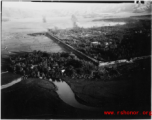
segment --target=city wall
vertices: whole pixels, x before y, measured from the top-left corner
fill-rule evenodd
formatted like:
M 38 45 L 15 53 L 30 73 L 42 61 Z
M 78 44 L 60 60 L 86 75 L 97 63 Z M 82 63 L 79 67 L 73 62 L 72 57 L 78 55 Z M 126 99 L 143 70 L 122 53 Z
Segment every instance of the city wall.
M 71 46 L 66 44 L 63 42 L 58 38 L 51 34 L 52 33 L 47 32 L 46 35 L 46 36 L 50 38 L 56 42 L 65 49 L 69 51 L 70 52 L 74 53 L 76 55 L 80 58 L 84 59 L 88 61 L 90 61 L 97 65 L 99 65 L 99 62 L 96 60 L 88 56 L 77 50 Z
M 132 58 L 129 62 L 127 59 L 113 61 L 107 62 L 100 62 L 86 55 L 72 47 L 73 46 L 68 45 L 61 41 L 61 40 L 50 33 L 48 33 L 50 32 L 46 33 L 46 36 L 50 38 L 56 42 L 62 47 L 68 51 L 69 52 L 71 52 L 78 56 L 80 58 L 84 59 L 88 61 L 90 61 L 99 66 L 100 67 L 110 66 L 117 65 L 123 63 L 127 64 L 128 63 L 132 63 L 138 60 L 143 59 L 149 58 L 152 56 L 144 56 Z

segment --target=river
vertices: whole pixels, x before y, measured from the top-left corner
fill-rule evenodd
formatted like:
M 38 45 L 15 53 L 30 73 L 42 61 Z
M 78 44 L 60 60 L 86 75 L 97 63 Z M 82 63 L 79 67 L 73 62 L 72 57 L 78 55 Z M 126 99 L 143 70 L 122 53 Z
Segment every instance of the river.
M 57 88 L 57 91 L 56 91 L 59 96 L 59 98 L 67 104 L 76 108 L 78 108 L 88 110 L 94 110 L 92 111 L 96 110 L 99 110 L 99 108 L 97 108 L 89 106 L 84 105 L 80 103 L 76 100 L 75 95 L 69 85 L 64 81 L 60 81 L 60 82 L 49 80 L 49 81 L 54 83 Z M 17 78 L 19 79 L 14 80 L 11 82 L 1 86 L 1 89 L 5 89 L 10 87 L 22 81 L 22 78 Z
M 57 89 L 57 91 L 56 91 L 58 94 L 60 98 L 61 99 L 66 103 L 69 105 L 74 107 L 77 108 L 88 110 L 100 110 L 97 108 L 93 107 L 84 105 L 80 103 L 76 100 L 75 95 L 69 85 L 64 81 L 59 81 L 61 82 L 56 81 L 52 82 L 56 85 Z
M 18 28 L 18 32 L 29 31 L 38 32 L 47 31 L 47 29 L 58 28 L 58 29 L 62 29 L 73 28 L 73 25 L 71 20 L 71 16 L 67 16 L 69 17 L 56 17 L 46 18 L 46 21 L 48 22 L 43 23 L 43 19 L 41 18 L 32 18 L 16 19 L 10 19 L 10 21 L 4 22 L 3 23 L 3 30 L 5 30 L 6 29 L 7 31 L 11 29 L 16 31 Z M 92 21 L 96 18 L 88 18 L 78 17 L 78 20 L 77 25 L 80 27 L 88 28 L 93 27 L 99 27 L 110 26 L 123 25 L 127 23 L 123 22 L 118 22 L 102 21 Z M 100 19 L 100 18 L 101 17 L 97 18 Z

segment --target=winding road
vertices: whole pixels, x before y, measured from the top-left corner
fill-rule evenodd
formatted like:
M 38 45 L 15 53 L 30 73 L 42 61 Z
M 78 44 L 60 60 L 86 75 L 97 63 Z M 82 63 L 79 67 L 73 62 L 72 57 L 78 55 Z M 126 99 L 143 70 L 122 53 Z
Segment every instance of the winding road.
M 1 89 L 5 89 L 14 85 L 17 83 L 21 82 L 22 78 L 19 78 L 7 84 L 1 86 Z

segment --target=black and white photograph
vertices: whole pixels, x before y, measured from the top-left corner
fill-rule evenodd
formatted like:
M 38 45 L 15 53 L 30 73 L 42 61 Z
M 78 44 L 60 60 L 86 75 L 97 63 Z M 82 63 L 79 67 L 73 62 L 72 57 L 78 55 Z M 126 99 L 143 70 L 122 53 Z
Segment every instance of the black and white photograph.
M 74 2 L 54 1 L 44 1 L 30 2 L 20 1 L 12 2 L 8 0 L 1 2 L 1 119 L 114 119 L 151 119 L 152 114 L 151 105 L 151 19 L 151 0 L 137 0 L 125 2 L 123 1 L 102 1 L 98 2 L 92 1 Z

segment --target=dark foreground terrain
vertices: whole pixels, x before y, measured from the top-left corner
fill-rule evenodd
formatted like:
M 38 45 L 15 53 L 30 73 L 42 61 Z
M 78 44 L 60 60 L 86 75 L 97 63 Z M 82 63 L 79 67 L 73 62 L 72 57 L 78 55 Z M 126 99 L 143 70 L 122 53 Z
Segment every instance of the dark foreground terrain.
M 75 108 L 68 105 L 61 100 L 56 92 L 55 86 L 51 81 L 45 80 L 30 78 L 14 85 L 8 88 L 1 90 L 2 104 L 2 118 L 61 118 L 150 118 L 150 115 L 142 115 L 142 111 L 150 111 L 151 102 L 150 98 L 151 92 L 150 69 L 150 59 L 139 61 L 137 63 L 121 66 L 119 69 L 122 75 L 122 76 L 116 79 L 112 79 L 108 81 L 98 80 L 85 80 L 81 79 L 63 78 L 68 83 L 75 94 L 77 101 L 81 103 L 86 105 L 100 108 L 100 111 L 88 111 L 80 109 Z M 115 113 L 122 110 L 129 111 L 139 111 L 140 115 L 104 115 L 104 111 L 115 111 Z M 6 80 L 3 77 L 2 81 Z
M 2 90 L 2 118 L 71 118 L 72 116 L 79 117 L 84 115 L 81 114 L 82 110 L 74 109 L 74 108 L 69 106 L 59 99 L 59 98 L 56 92 L 53 84 L 47 81 L 43 80 L 27 79 L 29 80 L 24 81 L 4 90 Z
M 68 80 L 67 81 L 73 90 L 76 94 L 82 101 L 79 102 L 81 102 L 88 105 L 100 107 L 104 108 L 104 110 L 115 110 L 113 111 L 120 110 L 135 110 L 142 111 L 150 108 L 151 85 L 150 74 L 150 60 L 146 60 L 142 61 L 138 62 L 140 63 L 135 63 L 137 66 L 133 68 L 128 68 L 134 66 L 133 64 L 127 65 L 122 66 L 120 71 L 119 72 L 123 75 L 117 78 L 112 78 L 109 80 L 105 81 L 101 80 L 87 81 L 80 81 L 79 79 L 79 82 Z

